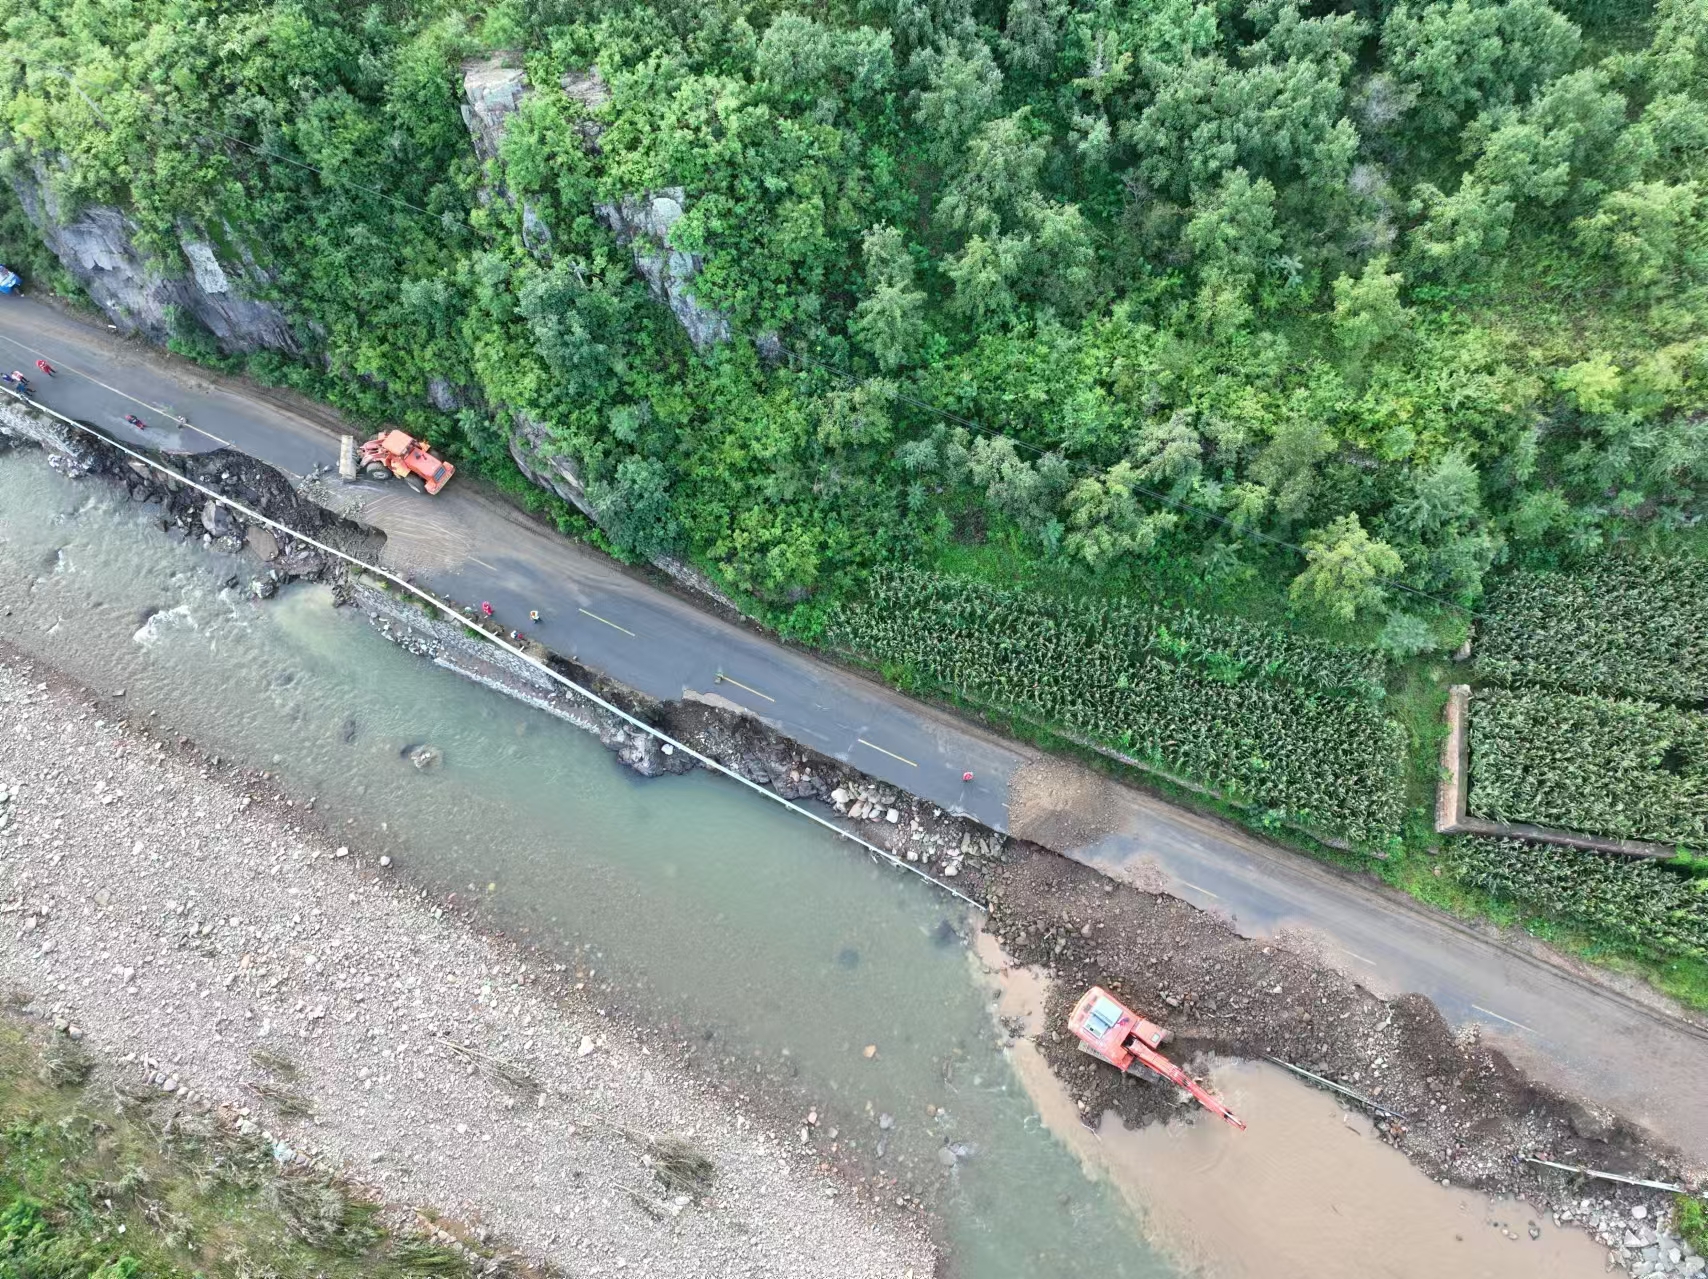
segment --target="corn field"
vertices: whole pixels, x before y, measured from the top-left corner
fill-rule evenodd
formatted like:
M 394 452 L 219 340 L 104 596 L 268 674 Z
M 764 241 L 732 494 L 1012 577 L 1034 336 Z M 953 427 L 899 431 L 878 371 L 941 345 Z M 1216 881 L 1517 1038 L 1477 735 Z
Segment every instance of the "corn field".
M 1708 848 L 1708 715 L 1644 702 L 1534 690 L 1480 689 L 1471 696 L 1469 810 L 1483 817 L 1561 827 L 1602 835 Z
M 1664 954 L 1708 957 L 1708 878 L 1694 877 L 1666 865 L 1588 851 L 1505 839 L 1466 837 L 1450 840 L 1443 852 L 1443 861 L 1459 881 L 1497 898 L 1517 902 L 1539 912 L 1582 924 Z
M 1382 845 L 1397 834 L 1404 814 L 1406 731 L 1384 713 L 1381 657 L 1193 612 L 1126 603 L 1063 600 L 908 568 L 878 574 L 867 598 L 841 608 L 830 629 L 833 644 L 875 665 L 903 668 L 928 685 L 1084 735 L 1210 786 L 1240 803 L 1265 809 L 1367 847 Z
M 1477 640 L 1479 677 L 1494 683 L 1539 685 L 1579 692 L 1617 694 L 1668 701 L 1708 702 L 1708 559 L 1689 556 L 1624 555 L 1605 557 L 1574 573 L 1520 571 L 1505 576 L 1491 590 Z

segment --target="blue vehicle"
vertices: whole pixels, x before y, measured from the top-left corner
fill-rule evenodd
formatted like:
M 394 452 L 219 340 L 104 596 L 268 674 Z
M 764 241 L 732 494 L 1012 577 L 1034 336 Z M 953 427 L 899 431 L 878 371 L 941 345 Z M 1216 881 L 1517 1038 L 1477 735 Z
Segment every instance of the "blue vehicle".
M 18 275 L 0 264 L 0 294 L 13 294 L 19 292 L 21 288 L 21 281 Z

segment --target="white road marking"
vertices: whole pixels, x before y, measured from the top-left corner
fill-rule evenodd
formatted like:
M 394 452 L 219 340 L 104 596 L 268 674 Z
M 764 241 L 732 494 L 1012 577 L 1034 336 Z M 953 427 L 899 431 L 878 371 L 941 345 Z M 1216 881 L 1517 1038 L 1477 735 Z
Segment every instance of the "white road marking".
M 70 373 L 153 412 L 163 415 L 172 421 L 173 425 L 179 425 L 177 417 L 166 408 L 138 398 L 71 365 L 48 359 L 46 354 L 1 333 L 0 339 L 10 343 L 34 357 L 46 360 L 55 367 L 56 371 Z M 230 442 L 202 428 L 183 424 L 227 448 L 236 448 Z
M 1530 1027 L 1475 1004 L 1471 1004 L 1472 1009 L 1533 1034 L 1537 1033 Z
M 635 632 L 606 619 L 583 608 L 578 608 L 578 612 L 621 632 L 632 637 L 637 637 Z
M 496 566 L 491 565 L 485 561 L 473 556 L 468 556 L 469 560 L 474 563 L 486 568 L 493 572 L 497 572 Z
M 1191 889 L 1208 897 L 1219 900 L 1219 895 L 1197 885 L 1193 884 L 1188 881 L 1180 880 L 1179 883 L 1185 887 Z
M 720 682 L 731 684 L 775 704 L 775 698 L 749 686 L 727 675 L 719 674 L 716 679 Z
M 857 738 L 859 743 L 886 755 L 912 767 L 919 767 L 915 762 L 875 744 L 863 738 Z

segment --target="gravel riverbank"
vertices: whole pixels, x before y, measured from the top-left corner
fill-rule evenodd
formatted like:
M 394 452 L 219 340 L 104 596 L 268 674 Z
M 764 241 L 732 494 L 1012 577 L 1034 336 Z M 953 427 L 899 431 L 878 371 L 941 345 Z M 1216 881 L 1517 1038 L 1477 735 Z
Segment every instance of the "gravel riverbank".
M 191 1092 L 249 1118 L 291 1151 L 339 1166 L 390 1204 L 426 1208 L 502 1238 L 525 1255 L 575 1274 L 928 1276 L 936 1260 L 918 1222 L 861 1202 L 766 1130 L 762 1119 L 674 1070 L 667 1044 L 645 1041 L 575 993 L 572 973 L 543 970 L 504 942 L 479 935 L 357 848 L 339 848 L 283 807 L 256 800 L 186 745 L 158 741 L 44 669 L 0 648 L 0 974 L 29 1012 L 71 1029 L 128 1084 Z M 657 1175 L 676 1138 L 705 1153 L 715 1171 L 705 1192 Z

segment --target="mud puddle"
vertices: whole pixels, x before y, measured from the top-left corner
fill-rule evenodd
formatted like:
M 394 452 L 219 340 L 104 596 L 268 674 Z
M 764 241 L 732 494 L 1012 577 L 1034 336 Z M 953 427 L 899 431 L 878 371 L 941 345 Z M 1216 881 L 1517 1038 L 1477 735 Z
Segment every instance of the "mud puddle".
M 1212 1068 L 1210 1084 L 1249 1125 L 1244 1133 L 1208 1118 L 1129 1129 L 1110 1111 L 1089 1128 L 1067 1089 L 1055 1077 L 1032 1038 L 1050 1031 L 1042 1022 L 1050 984 L 1037 970 L 1012 963 L 987 933 L 978 935 L 977 961 L 996 988 L 996 1016 L 1019 1033 L 1007 1052 L 1044 1125 L 1075 1152 L 1088 1178 L 1112 1184 L 1140 1216 L 1152 1243 L 1172 1254 L 1187 1272 L 1208 1279 L 1373 1279 L 1590 1279 L 1604 1273 L 1605 1254 L 1585 1233 L 1560 1228 L 1521 1200 L 1490 1197 L 1434 1183 L 1376 1135 L 1368 1120 L 1270 1064 L 1222 1060 Z

